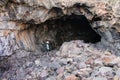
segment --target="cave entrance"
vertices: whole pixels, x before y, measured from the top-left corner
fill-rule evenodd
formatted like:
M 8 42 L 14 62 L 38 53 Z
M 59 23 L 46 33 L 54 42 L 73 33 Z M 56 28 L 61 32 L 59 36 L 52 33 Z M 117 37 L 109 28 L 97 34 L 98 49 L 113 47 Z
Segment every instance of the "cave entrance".
M 84 15 L 76 15 L 72 14 L 74 15 L 65 15 L 59 18 L 51 19 L 46 21 L 43 25 L 44 25 L 44 29 L 46 29 L 47 33 L 45 33 L 49 36 L 47 37 L 52 39 L 45 39 L 55 43 L 58 47 L 59 46 L 64 42 L 67 42 L 73 40 L 82 40 L 86 43 L 96 43 L 100 41 L 101 40 L 101 36 L 93 30 L 90 24 L 90 23 Z M 41 39 L 43 38 L 40 35 Z M 47 29 L 46 27 L 47 25 Z

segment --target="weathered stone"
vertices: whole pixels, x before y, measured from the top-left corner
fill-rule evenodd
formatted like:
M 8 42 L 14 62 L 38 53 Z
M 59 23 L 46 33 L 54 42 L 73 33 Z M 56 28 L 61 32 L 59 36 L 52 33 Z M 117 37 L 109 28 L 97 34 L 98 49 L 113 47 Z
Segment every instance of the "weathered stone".
M 65 59 L 60 59 L 59 62 L 60 65 L 66 65 L 67 64 L 67 60 Z
M 25 67 L 29 68 L 33 66 L 33 62 L 26 62 L 26 63 Z
M 61 53 L 60 52 L 61 56 L 66 56 L 73 57 L 81 54 L 82 52 L 82 50 L 78 47 L 76 46 L 79 44 L 77 44 L 73 41 L 72 40 L 70 44 L 66 42 L 62 45 L 60 49 Z M 74 55 L 75 54 L 77 55 Z
M 64 74 L 60 74 L 58 75 L 56 80 L 59 80 L 64 79 Z
M 28 56 L 29 56 L 30 52 L 27 52 L 23 50 L 21 50 L 19 54 L 17 52 L 16 57 L 18 58 L 22 58 Z M 25 55 L 25 53 L 26 53 L 26 54 Z
M 17 75 L 17 79 L 23 79 L 24 78 L 26 74 L 24 70 L 21 68 L 19 70 L 18 69 L 16 73 Z M 21 73 L 22 73 L 22 74 L 21 75 Z
M 64 80 L 79 80 L 79 78 L 74 75 L 71 75 L 69 76 Z
M 117 75 L 120 79 L 120 70 L 119 68 L 116 72 L 116 77 Z
M 108 75 L 113 76 L 113 72 L 112 68 L 108 67 L 102 67 L 100 68 L 99 69 L 99 73 L 102 75 Z
M 83 68 L 82 70 L 81 68 L 78 74 L 82 76 L 83 77 L 87 77 L 91 75 L 89 74 L 93 71 L 92 70 L 91 68 Z
M 78 66 L 77 67 L 81 69 L 84 68 L 88 67 L 87 66 L 84 62 L 79 63 L 77 64 Z
M 119 77 L 118 76 L 114 76 L 113 80 L 119 80 Z
M 42 64 L 41 63 L 39 59 L 37 59 L 36 61 L 35 59 L 35 64 L 38 65 Z
M 107 78 L 103 77 L 97 77 L 93 78 L 93 80 L 107 80 Z
M 103 59 L 103 63 L 107 64 L 112 62 L 113 58 L 108 57 L 104 57 Z
M 111 53 L 107 51 L 106 53 L 105 51 L 105 55 L 106 55 L 110 56 L 111 54 Z
M 5 78 L 3 79 L 1 80 L 8 80 Z
M 44 55 L 39 57 L 40 54 L 34 54 L 34 52 L 30 52 L 30 54 L 28 55 L 18 57 L 18 55 L 17 54 L 22 52 L 27 53 L 24 51 L 19 51 L 21 50 L 16 51 L 19 53 L 12 55 L 12 57 L 9 57 L 8 62 L 6 61 L 1 61 L 0 70 L 0 72 L 3 72 L 0 75 L 2 80 L 3 78 L 10 79 L 23 79 L 27 80 L 28 79 L 32 80 L 36 79 L 45 80 L 61 80 L 70 79 L 75 80 L 73 79 L 81 80 L 79 79 L 86 80 L 104 80 L 108 79 L 109 80 L 116 79 L 115 77 L 116 75 L 118 79 L 119 77 L 119 66 L 117 65 L 120 61 L 119 57 L 116 57 L 116 56 L 112 54 L 111 55 L 107 55 L 103 52 L 105 51 L 100 51 L 93 46 L 94 45 L 89 45 L 89 49 L 85 44 L 87 43 L 82 43 L 81 46 L 83 46 L 82 49 L 85 48 L 83 53 L 79 56 L 75 57 L 77 56 L 67 57 L 59 56 L 55 54 L 52 55 L 54 56 L 48 56 Z M 116 64 L 115 66 L 103 65 L 102 61 L 104 60 L 102 59 L 107 57 L 112 58 L 114 57 L 114 59 L 112 62 L 110 61 L 111 64 L 112 63 Z M 87 61 L 89 61 L 89 59 L 93 59 L 92 64 L 91 63 L 87 64 L 84 63 Z M 8 70 L 6 66 L 10 66 L 8 65 L 11 64 L 10 69 L 9 67 Z M 10 77 L 13 75 L 14 75 L 14 77 Z M 107 61 L 108 63 L 109 61 L 109 60 Z M 67 42 L 70 43 L 72 42 Z M 72 54 L 75 55 L 77 54 Z M 105 67 L 108 66 L 110 67 Z M 77 57 L 77 61 L 76 59 Z M 64 62 L 65 60 L 65 64 Z M 5 63 L 6 65 L 5 67 Z M 79 41 L 78 42 L 79 44 Z M 96 52 L 93 52 L 94 51 Z
M 94 62 L 95 65 L 98 66 L 102 66 L 103 65 L 102 60 L 96 59 Z
M 69 0 L 55 0 L 57 1 L 51 0 L 43 0 L 45 1 L 38 0 L 34 1 L 30 0 L 31 1 L 21 0 L 13 0 L 9 1 L 9 0 L 4 1 L 2 0 L 0 3 L 0 29 L 2 29 L 0 36 L 0 40 L 2 41 L 4 40 L 1 36 L 6 36 L 3 34 L 5 31 L 2 30 L 8 30 L 9 29 L 13 31 L 14 30 L 17 32 L 12 32 L 15 34 L 14 41 L 12 41 L 16 44 L 9 44 L 9 42 L 11 42 L 11 36 L 4 41 L 1 45 L 2 45 L 6 42 L 7 43 L 6 47 L 1 46 L 3 47 L 0 49 L 0 53 L 4 55 L 4 56 L 12 54 L 12 53 L 16 48 L 11 50 L 7 49 L 12 45 L 14 46 L 19 45 L 17 49 L 23 49 L 34 51 L 36 48 L 35 42 L 36 42 L 34 38 L 35 35 L 33 31 L 35 29 L 31 29 L 33 30 L 29 32 L 28 28 L 30 27 L 31 28 L 30 24 L 40 24 L 48 20 L 52 19 L 56 19 L 64 15 L 73 15 L 71 14 L 80 15 L 85 15 L 85 16 L 88 20 L 92 22 L 94 29 L 95 27 L 97 31 L 104 39 L 104 41 L 108 41 L 109 42 L 104 45 L 107 45 L 113 48 L 111 45 L 114 43 L 109 43 L 116 41 L 113 39 L 114 35 L 111 32 L 112 27 L 116 29 L 114 32 L 119 32 L 119 25 L 120 21 L 119 19 L 120 15 L 119 10 L 119 5 L 120 1 L 118 0 L 113 1 L 109 0 L 105 1 L 101 0 L 102 1 L 92 0 Z M 77 52 L 80 52 L 78 48 L 76 47 L 74 48 L 76 52 L 70 52 L 72 53 L 81 54 Z M 20 31 L 23 30 L 26 29 L 25 31 Z M 118 53 L 119 53 L 118 49 L 117 52 Z M 36 27 L 33 25 L 32 25 L 32 26 Z M 95 20 L 98 19 L 97 21 Z M 99 19 L 100 17 L 100 21 Z M 9 33 L 8 31 L 7 33 Z M 118 35 L 117 37 L 119 37 Z
M 54 76 L 52 76 L 46 79 L 47 80 L 56 80 L 56 77 Z
M 120 77 L 119 69 L 120 65 L 120 58 L 115 56 L 120 54 L 120 26 L 120 11 L 119 13 L 120 7 L 120 1 L 118 0 L 62 0 L 0 0 L 0 80 L 35 80 L 39 79 L 48 80 L 56 80 L 56 77 L 61 78 L 58 80 L 64 80 L 65 77 L 68 80 L 79 80 L 78 76 L 85 80 L 107 80 L 111 79 L 118 80 Z M 75 40 L 68 42 L 64 42 L 60 49 L 57 53 L 53 51 L 54 52 L 41 52 L 40 49 L 41 45 L 37 45 L 43 42 L 43 38 L 52 40 L 57 47 L 56 38 L 56 30 L 52 29 L 46 33 L 43 33 L 48 29 L 41 24 L 49 24 L 50 28 L 55 26 L 58 28 L 52 21 L 54 20 L 56 21 L 60 19 L 65 20 L 65 16 L 69 16 L 74 15 L 79 16 L 83 14 L 91 26 L 92 30 L 98 33 L 101 37 L 101 41 L 95 44 L 94 48 L 92 43 L 83 43 L 83 41 Z M 69 30 L 69 25 L 65 25 L 63 26 L 64 22 L 60 21 L 63 23 L 55 23 L 63 27 L 67 27 L 67 30 Z M 90 30 L 86 28 L 88 31 L 83 33 L 84 34 L 88 35 Z M 7 64 L 8 67 L 11 63 L 9 70 L 6 66 L 3 66 Z M 38 54 L 35 54 L 34 50 L 38 50 Z M 26 51 L 34 51 L 31 54 Z M 48 38 L 42 37 L 46 34 Z M 91 38 L 94 35 L 86 36 Z M 79 25 L 82 31 L 81 25 Z M 52 60 L 51 57 L 55 57 Z M 73 23 L 72 21 L 68 23 Z M 48 54 L 48 57 L 45 56 Z M 71 17 L 71 19 L 75 17 Z M 45 54 L 44 58 L 43 54 Z M 38 56 L 42 55 L 41 57 Z M 74 76 L 77 75 L 78 77 Z M 65 33 L 62 34 L 65 35 Z M 65 32 L 67 31 L 62 31 Z M 70 34 L 72 33 L 67 33 Z
M 118 64 L 119 58 L 117 58 L 117 57 L 113 55 L 108 55 L 110 56 L 104 56 L 102 59 L 103 64 L 107 66 L 113 66 Z
M 28 75 L 27 74 L 26 79 L 32 79 L 32 76 Z
M 84 63 L 89 64 L 93 64 L 94 63 L 94 59 L 92 57 L 90 58 Z
M 62 68 L 58 68 L 57 71 L 58 74 L 63 74 L 64 72 L 64 67 L 60 67 Z
M 56 62 L 52 62 L 50 65 L 50 67 L 56 70 L 57 69 L 61 67 L 61 65 L 60 64 Z
M 42 71 L 40 76 L 43 77 L 47 77 L 48 73 L 46 70 L 44 70 Z

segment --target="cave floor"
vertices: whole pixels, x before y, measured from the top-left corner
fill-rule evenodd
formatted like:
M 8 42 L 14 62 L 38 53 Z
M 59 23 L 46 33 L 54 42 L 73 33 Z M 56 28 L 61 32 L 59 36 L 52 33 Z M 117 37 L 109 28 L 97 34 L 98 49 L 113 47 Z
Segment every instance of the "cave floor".
M 108 51 L 103 47 L 103 49 L 99 47 L 100 43 L 95 44 L 87 43 L 83 43 L 83 42 L 79 40 L 74 40 L 76 41 L 64 42 L 59 50 L 55 50 L 48 52 L 43 52 L 45 53 L 39 52 L 28 52 L 24 50 L 17 50 L 14 55 L 0 62 L 0 80 L 118 80 L 120 77 L 120 57 L 115 56 L 115 55 Z

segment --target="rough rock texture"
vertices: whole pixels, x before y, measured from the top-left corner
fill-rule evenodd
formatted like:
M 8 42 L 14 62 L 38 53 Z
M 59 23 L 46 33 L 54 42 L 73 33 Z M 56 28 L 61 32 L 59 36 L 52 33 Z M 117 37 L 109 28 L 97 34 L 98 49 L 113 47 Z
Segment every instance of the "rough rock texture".
M 119 80 L 120 78 L 120 57 L 117 56 L 106 50 L 100 49 L 102 48 L 97 49 L 96 45 L 92 44 L 86 44 L 79 40 L 75 40 L 77 41 L 66 42 L 61 46 L 60 50 L 54 51 L 56 50 L 51 51 L 48 55 L 46 55 L 47 53 L 42 54 L 42 56 L 41 57 L 40 53 L 27 52 L 23 50 L 17 50 L 15 54 L 10 57 L 0 61 L 0 80 Z M 71 48 L 78 48 L 74 50 L 74 51 L 69 48 L 73 47 Z M 73 46 L 71 45 L 72 43 L 73 45 Z M 67 55 L 69 56 L 66 56 Z
M 120 57 L 116 55 L 120 55 L 120 7 L 120 0 L 0 0 L 0 80 L 120 80 Z M 56 20 L 61 18 L 66 15 L 83 15 L 89 20 L 90 24 L 94 31 L 101 35 L 101 41 L 95 44 L 89 43 L 85 43 L 79 40 L 75 40 L 68 42 L 63 43 L 59 50 L 57 48 L 54 50 L 49 52 L 45 52 L 39 51 L 39 45 L 35 45 L 42 42 L 43 36 L 47 29 L 45 24 L 50 21 Z M 55 33 L 56 33 L 53 28 L 50 32 L 46 33 L 46 36 L 50 37 L 54 43 Z M 58 22 L 57 25 L 61 25 Z M 69 25 L 65 25 L 65 27 Z M 52 22 L 49 23 L 53 24 Z
M 35 49 L 34 40 L 34 35 L 34 31 L 31 31 L 31 33 L 28 33 L 28 30 L 24 31 L 23 30 L 31 26 L 28 25 L 31 24 L 39 24 L 44 22 L 49 19 L 54 18 L 56 18 L 65 15 L 70 15 L 73 13 L 79 15 L 83 14 L 84 15 L 86 16 L 88 20 L 92 21 L 93 28 L 97 28 L 97 30 L 105 40 L 103 40 L 103 42 L 104 44 L 109 46 L 112 47 L 114 42 L 115 43 L 117 43 L 114 46 L 119 46 L 119 44 L 117 44 L 118 40 L 119 40 L 119 33 L 116 33 L 120 31 L 119 29 L 119 25 L 120 21 L 119 20 L 120 14 L 118 10 L 120 5 L 119 4 L 120 2 L 117 0 L 112 1 L 108 0 L 107 1 L 99 0 L 101 1 L 93 0 L 95 1 L 91 0 L 68 0 L 34 0 L 36 1 L 31 0 L 27 1 L 23 0 L 9 0 L 3 1 L 4 0 L 0 1 L 0 25 L 1 23 L 0 30 L 0 53 L 2 55 L 9 55 L 15 50 L 19 48 L 21 48 L 29 50 L 33 50 Z M 96 22 L 97 17 L 101 18 L 101 20 L 97 20 Z M 113 27 L 114 29 L 115 27 L 115 31 L 111 31 Z M 108 45 L 106 41 L 107 39 L 108 43 Z M 20 44 L 20 46 L 18 45 L 16 44 Z M 118 49 L 115 50 L 118 51 Z M 15 47 L 10 47 L 13 46 Z
M 56 19 L 64 15 L 69 15 L 73 14 L 80 15 L 85 15 L 87 19 L 91 22 L 92 27 L 102 36 L 101 44 L 103 44 L 111 50 L 115 54 L 119 55 L 120 48 L 120 44 L 119 40 L 120 36 L 120 11 L 119 13 L 120 1 L 118 0 L 94 0 L 1 0 L 0 3 L 0 56 L 2 56 L 11 55 L 15 50 L 20 49 L 24 49 L 33 51 L 36 49 L 34 33 L 35 32 L 34 29 L 29 30 L 28 28 L 31 28 L 31 24 L 30 26 L 31 23 L 33 28 L 34 26 L 34 24 L 40 24 L 50 19 Z

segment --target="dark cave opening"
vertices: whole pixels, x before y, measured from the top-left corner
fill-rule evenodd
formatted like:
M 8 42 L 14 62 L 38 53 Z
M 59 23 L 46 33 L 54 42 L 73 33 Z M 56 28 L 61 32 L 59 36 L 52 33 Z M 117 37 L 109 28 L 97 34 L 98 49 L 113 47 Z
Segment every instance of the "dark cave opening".
M 40 33 L 36 33 L 39 35 L 41 43 L 42 41 L 43 43 L 41 44 L 44 44 L 45 43 L 46 45 L 46 41 L 49 41 L 52 45 L 57 46 L 61 46 L 63 42 L 67 42 L 73 40 L 82 40 L 86 43 L 96 43 L 100 41 L 101 41 L 101 37 L 97 32 L 93 30 L 90 24 L 90 23 L 84 15 L 77 15 L 71 14 L 73 15 L 65 15 L 61 17 L 56 19 L 52 19 L 48 20 L 44 23 L 42 25 L 43 30 L 38 29 L 36 30 L 39 30 Z M 42 31 L 43 31 L 45 32 L 43 32 L 44 34 L 42 35 Z
M 64 42 L 63 40 L 67 41 L 74 40 L 82 40 L 86 43 L 95 43 L 100 41 L 101 40 L 101 36 L 93 30 L 89 22 L 85 16 L 83 15 L 72 15 L 68 16 L 64 16 L 64 17 L 57 20 L 56 23 L 56 24 L 60 22 L 61 22 L 62 26 L 58 27 L 60 28 L 58 31 L 58 35 L 62 36 L 66 36 L 67 37 L 62 40 Z M 61 39 L 60 36 L 59 38 Z

